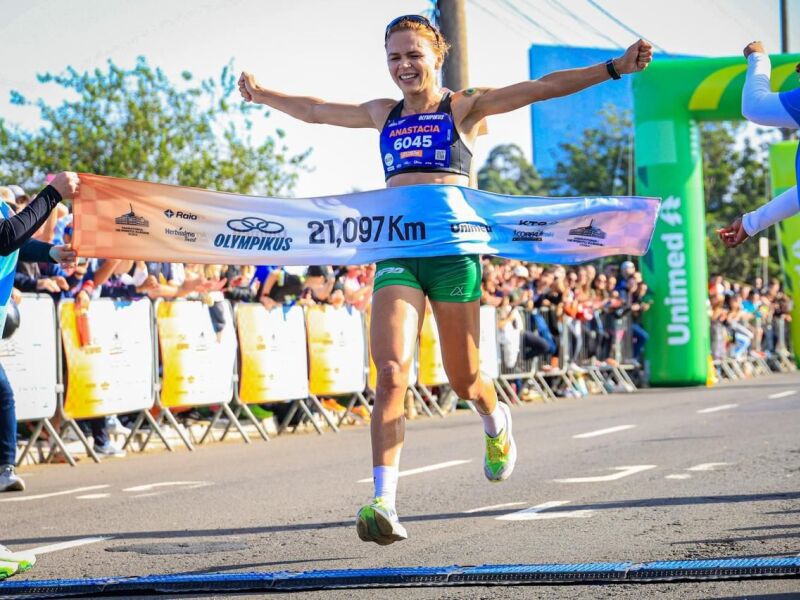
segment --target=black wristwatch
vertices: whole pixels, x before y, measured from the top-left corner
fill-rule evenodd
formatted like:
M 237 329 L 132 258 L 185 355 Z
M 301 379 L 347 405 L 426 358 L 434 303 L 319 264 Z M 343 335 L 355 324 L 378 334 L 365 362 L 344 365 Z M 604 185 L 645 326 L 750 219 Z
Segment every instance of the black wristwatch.
M 608 59 L 605 64 L 607 70 L 612 79 L 617 80 L 621 79 L 621 76 L 614 65 L 613 59 Z

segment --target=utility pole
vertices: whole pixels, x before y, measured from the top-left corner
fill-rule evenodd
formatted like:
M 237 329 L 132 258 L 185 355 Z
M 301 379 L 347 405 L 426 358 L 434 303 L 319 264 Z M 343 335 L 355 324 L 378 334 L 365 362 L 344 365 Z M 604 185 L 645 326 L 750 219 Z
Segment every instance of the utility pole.
M 468 88 L 468 62 L 467 51 L 466 18 L 464 0 L 437 0 L 437 8 L 439 12 L 439 27 L 444 37 L 451 46 L 449 53 L 444 63 L 442 72 L 443 86 L 454 91 Z
M 781 43 L 781 53 L 789 53 L 788 32 L 788 5 L 787 0 L 780 0 L 780 21 Z
M 780 0 L 780 23 L 781 45 L 781 53 L 788 53 L 789 51 L 788 16 L 788 4 L 787 0 Z M 789 140 L 793 139 L 793 133 L 791 129 L 782 128 L 781 131 L 782 138 L 785 140 Z

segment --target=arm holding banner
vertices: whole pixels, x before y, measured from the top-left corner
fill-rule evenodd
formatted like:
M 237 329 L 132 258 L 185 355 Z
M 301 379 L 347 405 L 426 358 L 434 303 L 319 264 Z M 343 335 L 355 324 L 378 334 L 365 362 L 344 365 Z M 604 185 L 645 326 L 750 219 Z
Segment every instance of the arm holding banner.
M 46 220 L 51 212 L 63 198 L 71 198 L 76 194 L 79 186 L 79 180 L 76 173 L 66 172 L 57 175 L 50 184 L 45 188 L 19 213 L 8 218 L 0 221 L 0 255 L 7 256 L 22 247 L 41 226 Z

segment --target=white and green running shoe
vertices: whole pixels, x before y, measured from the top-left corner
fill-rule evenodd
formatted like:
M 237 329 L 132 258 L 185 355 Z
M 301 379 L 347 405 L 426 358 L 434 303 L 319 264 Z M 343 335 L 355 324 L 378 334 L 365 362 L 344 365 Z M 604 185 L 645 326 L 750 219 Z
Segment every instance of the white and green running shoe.
M 13 552 L 3 545 L 0 545 L 0 578 L 7 577 L 16 573 L 21 573 L 27 571 L 33 567 L 36 562 L 36 558 L 33 553 L 24 551 L 18 552 Z M 16 568 L 10 573 L 3 575 L 8 565 L 14 565 Z
M 0 561 L 0 581 L 13 575 L 18 572 L 18 564 L 10 562 Z
M 364 506 L 358 512 L 356 526 L 359 538 L 363 541 L 371 541 L 381 545 L 386 545 L 407 539 L 408 535 L 405 529 L 400 523 L 396 511 L 387 505 L 381 497 L 376 497 L 372 503 Z
M 506 419 L 506 427 L 494 437 L 485 434 L 486 450 L 484 464 L 484 472 L 487 479 L 492 482 L 500 482 L 506 480 L 511 474 L 515 465 L 517 454 L 516 447 L 512 432 L 512 421 L 509 407 L 504 403 L 498 402 L 499 408 L 504 412 Z

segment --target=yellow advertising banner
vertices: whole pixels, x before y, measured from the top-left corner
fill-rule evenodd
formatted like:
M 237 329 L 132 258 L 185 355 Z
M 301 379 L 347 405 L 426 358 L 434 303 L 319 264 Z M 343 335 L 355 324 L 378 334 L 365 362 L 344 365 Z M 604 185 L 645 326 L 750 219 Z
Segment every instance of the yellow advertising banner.
M 242 402 L 250 404 L 286 401 L 304 398 L 309 396 L 307 350 L 304 311 L 300 306 L 278 307 L 268 310 L 259 303 L 240 303 L 236 310 L 236 317 L 241 363 L 239 395 Z
M 312 394 L 317 395 L 330 396 L 350 394 L 363 391 L 366 384 L 366 349 L 362 314 L 351 307 L 335 308 L 329 305 L 317 305 L 306 308 L 306 316 L 309 357 L 309 387 Z
M 80 317 L 82 321 L 80 334 L 74 303 L 70 300 L 62 301 L 59 306 L 60 321 L 64 353 L 66 359 L 67 383 L 64 409 L 68 418 L 81 419 L 148 409 L 153 406 L 153 346 L 151 320 L 151 305 L 149 300 L 119 301 L 108 299 L 98 299 L 91 302 L 86 313 Z
M 419 344 L 419 383 L 426 386 L 432 386 L 443 385 L 448 383 L 441 355 L 441 345 L 435 318 L 429 305 L 426 305 L 425 315 L 420 333 Z
M 161 353 L 162 377 L 161 402 L 163 406 L 171 408 L 228 403 L 233 396 L 233 375 L 237 350 L 231 307 L 227 302 L 223 303 L 226 324 L 219 334 L 214 332 L 208 306 L 201 301 L 182 301 L 162 302 L 156 304 L 156 319 Z

